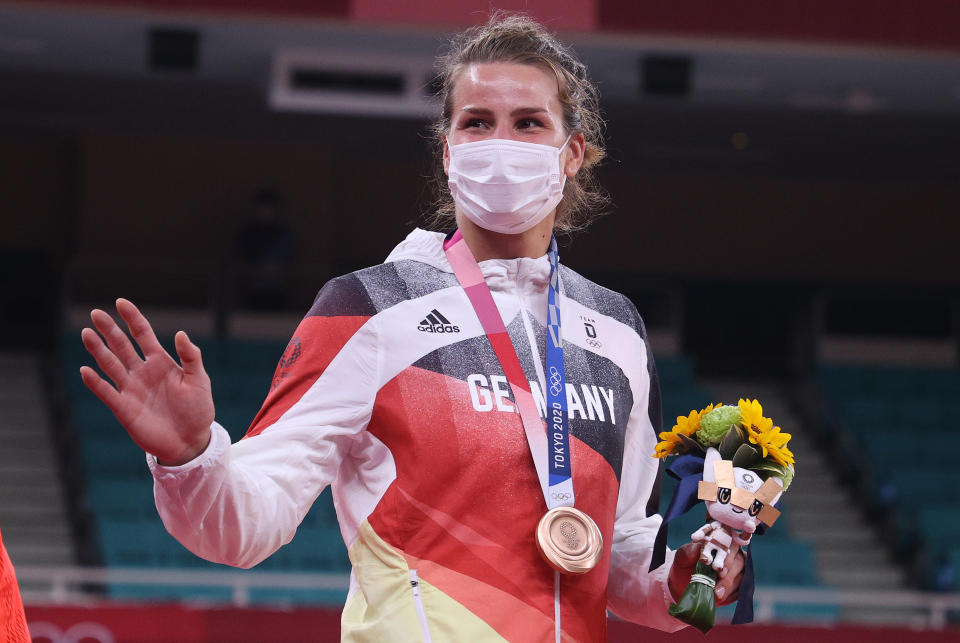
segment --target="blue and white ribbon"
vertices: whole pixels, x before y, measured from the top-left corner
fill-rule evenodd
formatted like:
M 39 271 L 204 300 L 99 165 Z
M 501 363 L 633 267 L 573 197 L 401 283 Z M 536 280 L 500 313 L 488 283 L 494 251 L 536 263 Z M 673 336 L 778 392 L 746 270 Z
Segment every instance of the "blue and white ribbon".
M 574 506 L 575 501 L 573 485 L 568 423 L 564 357 L 562 347 L 562 332 L 559 302 L 559 258 L 555 236 L 551 241 L 548 253 L 550 264 L 550 279 L 548 291 L 546 361 L 546 416 L 548 438 L 549 488 L 548 507 Z

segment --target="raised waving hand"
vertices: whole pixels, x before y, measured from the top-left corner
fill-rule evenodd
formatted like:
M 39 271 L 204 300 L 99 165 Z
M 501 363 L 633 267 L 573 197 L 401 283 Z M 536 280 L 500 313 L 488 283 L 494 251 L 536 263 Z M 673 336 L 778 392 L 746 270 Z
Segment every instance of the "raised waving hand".
M 200 348 L 191 342 L 183 330 L 175 335 L 175 348 L 180 360 L 179 365 L 159 343 L 149 322 L 129 300 L 117 299 L 117 310 L 143 354 L 143 359 L 138 355 L 128 336 L 105 311 L 96 309 L 91 312 L 91 319 L 96 329 L 84 328 L 81 333 L 83 344 L 113 385 L 88 366 L 81 367 L 80 374 L 84 383 L 114 414 L 138 446 L 157 457 L 160 464 L 177 465 L 190 461 L 205 449 L 210 439 L 210 426 L 215 416 L 210 380 L 203 367 Z

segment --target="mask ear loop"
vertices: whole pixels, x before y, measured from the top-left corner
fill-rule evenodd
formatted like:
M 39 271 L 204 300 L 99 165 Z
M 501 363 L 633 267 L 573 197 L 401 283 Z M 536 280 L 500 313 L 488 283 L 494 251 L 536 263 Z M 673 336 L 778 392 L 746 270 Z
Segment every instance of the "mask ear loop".
M 566 149 L 570 141 L 571 141 L 573 132 L 572 131 L 558 149 L 559 149 L 559 153 L 558 157 L 561 162 L 561 174 L 565 176 L 565 172 L 563 170 L 562 165 L 562 161 L 563 153 Z
M 560 180 L 559 185 L 559 193 L 563 193 L 567 176 L 564 167 L 563 153 L 571 140 L 573 132 L 571 132 L 559 148 L 558 159 Z

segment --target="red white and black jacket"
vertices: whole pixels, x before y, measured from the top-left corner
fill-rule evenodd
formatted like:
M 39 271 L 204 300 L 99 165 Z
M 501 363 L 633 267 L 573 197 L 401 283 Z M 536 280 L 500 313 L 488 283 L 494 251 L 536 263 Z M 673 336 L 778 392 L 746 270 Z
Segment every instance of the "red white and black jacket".
M 534 529 L 547 509 L 519 416 L 500 364 L 442 249 L 443 235 L 416 229 L 392 252 L 385 263 L 332 280 L 323 287 L 282 357 L 266 400 L 244 439 L 231 446 L 227 432 L 215 422 L 210 447 L 193 461 L 178 467 L 162 467 L 149 457 L 158 509 L 169 532 L 198 556 L 221 563 L 251 568 L 289 541 L 318 494 L 330 484 L 341 529 L 352 562 L 351 585 L 342 620 L 343 640 L 554 640 L 555 605 L 554 574 L 537 552 Z M 666 581 L 671 562 L 648 574 L 653 541 L 659 525 L 659 461 L 652 457 L 661 423 L 658 384 L 643 324 L 632 303 L 561 265 L 561 310 L 576 506 L 592 516 L 603 534 L 604 548 L 598 567 L 583 576 L 561 576 L 558 599 L 563 640 L 605 641 L 607 609 L 626 619 L 667 631 L 683 627 L 665 612 L 671 601 Z M 548 258 L 480 261 L 480 267 L 512 339 L 542 415 Z

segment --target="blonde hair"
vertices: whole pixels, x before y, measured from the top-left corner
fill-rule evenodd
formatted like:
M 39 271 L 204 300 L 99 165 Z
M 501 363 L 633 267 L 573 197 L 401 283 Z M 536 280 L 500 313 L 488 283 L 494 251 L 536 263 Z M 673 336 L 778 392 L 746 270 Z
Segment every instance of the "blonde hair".
M 551 71 L 557 78 L 559 99 L 563 110 L 563 121 L 566 133 L 580 132 L 585 138 L 584 162 L 576 175 L 565 182 L 564 197 L 558 206 L 554 228 L 556 232 L 571 233 L 584 228 L 608 206 L 609 198 L 596 182 L 595 169 L 606 154 L 603 142 L 604 123 L 599 110 L 597 89 L 588 78 L 587 67 L 542 26 L 525 15 L 495 12 L 486 24 L 468 29 L 452 38 L 447 53 L 439 57 L 437 62 L 439 91 L 442 107 L 441 117 L 430 127 L 435 151 L 436 169 L 434 179 L 435 198 L 428 226 L 451 231 L 455 226 L 455 207 L 448 188 L 442 162 L 444 139 L 451 125 L 453 90 L 461 71 L 470 64 L 504 62 L 542 66 Z

